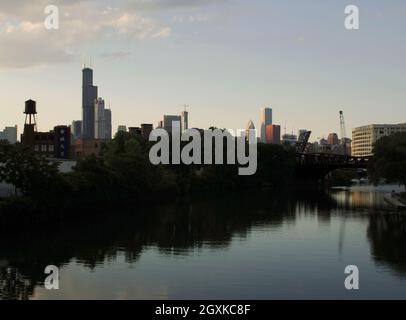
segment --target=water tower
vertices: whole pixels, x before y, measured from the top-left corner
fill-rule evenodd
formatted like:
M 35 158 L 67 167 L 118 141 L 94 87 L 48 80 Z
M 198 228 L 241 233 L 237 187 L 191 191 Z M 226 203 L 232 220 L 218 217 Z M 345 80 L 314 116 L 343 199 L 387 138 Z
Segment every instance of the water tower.
M 24 114 L 26 115 L 25 122 L 25 126 L 32 126 L 34 127 L 34 131 L 37 131 L 36 114 L 37 114 L 36 107 L 36 103 L 35 101 L 30 99 L 25 102 L 25 109 Z

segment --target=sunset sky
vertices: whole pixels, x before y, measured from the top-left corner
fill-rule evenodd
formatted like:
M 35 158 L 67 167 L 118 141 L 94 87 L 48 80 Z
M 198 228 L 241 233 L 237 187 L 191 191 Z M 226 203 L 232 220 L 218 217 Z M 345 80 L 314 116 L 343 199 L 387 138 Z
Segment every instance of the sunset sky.
M 95 85 L 99 86 L 99 95 L 112 105 L 114 133 L 119 124 L 138 126 L 142 123 L 158 123 L 163 114 L 179 114 L 185 104 L 189 104 L 190 126 L 205 128 L 213 126 L 236 129 L 244 128 L 251 118 L 258 129 L 260 108 L 273 107 L 275 123 L 279 124 L 289 132 L 305 128 L 313 131 L 313 138 L 327 136 L 329 132 L 339 132 L 339 110 L 344 110 L 348 135 L 353 127 L 373 123 L 393 123 L 406 122 L 406 2 L 402 0 L 329 1 L 321 0 L 118 0 L 22 0 L 16 1 L 0 0 L 0 130 L 9 125 L 18 125 L 20 133 L 24 122 L 24 101 L 30 98 L 37 100 L 39 129 L 45 131 L 56 125 L 68 124 L 81 118 L 81 70 L 84 58 L 91 59 L 95 74 Z M 349 4 L 356 4 L 360 10 L 360 30 L 349 31 L 344 28 L 344 7 Z M 43 23 L 45 18 L 44 8 L 52 3 L 60 8 L 60 30 L 46 30 Z

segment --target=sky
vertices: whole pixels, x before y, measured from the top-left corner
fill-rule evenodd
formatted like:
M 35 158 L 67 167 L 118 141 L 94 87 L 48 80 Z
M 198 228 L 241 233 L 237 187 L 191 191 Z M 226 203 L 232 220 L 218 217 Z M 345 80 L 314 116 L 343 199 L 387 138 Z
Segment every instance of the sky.
M 406 2 L 402 0 L 334 0 L 96 0 L 0 0 L 0 130 L 6 126 L 18 125 L 20 134 L 24 123 L 24 101 L 31 98 L 37 101 L 39 131 L 48 131 L 56 125 L 68 124 L 81 118 L 81 71 L 84 61 L 92 61 L 95 85 L 99 86 L 99 94 L 111 107 L 113 114 L 113 130 L 119 125 L 138 126 L 142 123 L 158 123 L 164 114 L 180 114 L 188 104 L 190 127 L 207 128 L 211 126 L 235 129 L 245 128 L 250 119 L 259 128 L 260 108 L 272 107 L 274 123 L 281 125 L 283 133 L 307 129 L 313 131 L 312 140 L 326 136 L 331 132 L 340 132 L 339 110 L 344 110 L 348 137 L 354 127 L 374 123 L 395 123 L 406 122 L 406 58 Z M 360 30 L 348 30 L 344 27 L 345 7 L 350 4 L 357 5 L 360 11 Z M 49 4 L 59 7 L 60 25 L 58 30 L 48 30 L 44 27 L 45 9 Z

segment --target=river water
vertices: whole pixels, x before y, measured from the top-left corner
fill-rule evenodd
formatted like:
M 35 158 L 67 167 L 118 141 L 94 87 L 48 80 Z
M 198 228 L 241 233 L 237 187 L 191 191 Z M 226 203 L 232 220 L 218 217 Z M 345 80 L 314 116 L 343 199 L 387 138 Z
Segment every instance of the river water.
M 270 192 L 225 196 L 202 196 L 186 202 L 147 209 L 132 208 L 125 213 L 111 212 L 107 218 L 91 219 L 29 230 L 11 230 L 10 235 L 0 235 L 0 298 L 5 299 L 366 299 L 406 299 L 406 215 L 391 209 L 384 201 L 384 195 L 397 187 L 391 186 L 376 188 L 367 186 L 333 190 L 328 193 L 293 191 Z M 45 290 L 44 285 L 46 265 L 57 265 L 60 271 L 59 290 Z M 344 285 L 345 277 L 344 270 L 350 264 L 359 268 L 359 290 L 348 291 Z

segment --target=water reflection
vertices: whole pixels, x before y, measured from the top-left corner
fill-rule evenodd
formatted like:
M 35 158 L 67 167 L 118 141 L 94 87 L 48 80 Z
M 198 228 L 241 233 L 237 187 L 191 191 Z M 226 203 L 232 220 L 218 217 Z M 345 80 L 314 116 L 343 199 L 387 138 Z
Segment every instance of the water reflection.
M 150 248 L 157 248 L 160 255 L 189 257 L 187 256 L 202 249 L 228 250 L 234 239 L 250 242 L 249 237 L 252 230 L 266 230 L 271 233 L 282 232 L 285 225 L 305 223 L 307 217 L 315 217 L 320 225 L 330 225 L 332 218 L 338 217 L 343 221 L 343 217 L 359 215 L 368 226 L 367 236 L 371 246 L 371 255 L 378 265 L 385 265 L 391 268 L 400 276 L 406 275 L 406 241 L 405 218 L 398 213 L 390 213 L 382 200 L 381 195 L 373 192 L 336 190 L 329 194 L 324 193 L 284 192 L 246 194 L 215 198 L 211 197 L 196 198 L 191 201 L 146 209 L 134 209 L 123 212 L 111 212 L 105 217 L 94 218 L 87 221 L 74 222 L 9 232 L 0 235 L 0 299 L 27 299 L 33 296 L 37 287 L 43 284 L 45 266 L 52 264 L 62 267 L 74 261 L 92 271 L 99 266 L 104 266 L 110 261 L 114 263 L 123 255 L 126 263 L 136 265 L 143 253 Z M 339 251 L 341 252 L 345 231 L 343 226 L 340 231 Z M 386 213 L 377 213 L 384 209 Z

